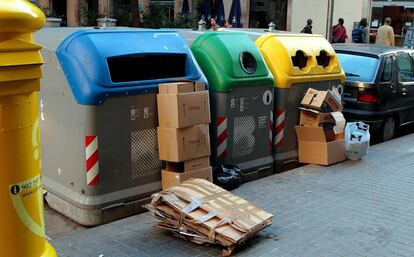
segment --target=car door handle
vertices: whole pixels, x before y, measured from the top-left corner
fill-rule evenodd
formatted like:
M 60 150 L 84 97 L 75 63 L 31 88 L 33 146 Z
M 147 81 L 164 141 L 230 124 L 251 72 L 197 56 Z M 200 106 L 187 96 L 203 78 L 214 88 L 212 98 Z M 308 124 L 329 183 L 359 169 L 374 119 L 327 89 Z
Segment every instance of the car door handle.
M 407 94 L 407 89 L 405 88 L 401 88 L 401 94 L 402 96 L 406 96 Z

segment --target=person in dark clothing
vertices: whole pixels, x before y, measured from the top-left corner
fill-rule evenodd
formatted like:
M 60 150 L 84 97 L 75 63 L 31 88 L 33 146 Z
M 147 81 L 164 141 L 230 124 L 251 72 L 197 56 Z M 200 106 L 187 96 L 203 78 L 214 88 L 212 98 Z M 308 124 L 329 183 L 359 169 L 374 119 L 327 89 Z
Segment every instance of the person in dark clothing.
M 344 20 L 343 18 L 339 18 L 338 20 L 338 24 L 332 27 L 332 43 L 345 43 L 348 36 L 346 32 L 346 29 L 343 24 L 344 24 Z
M 352 31 L 352 42 L 355 43 L 366 43 L 366 40 L 369 35 L 368 34 L 367 21 L 364 17 L 359 23 L 360 24 L 356 25 Z M 365 30 L 366 28 L 366 32 Z
M 313 23 L 312 19 L 308 19 L 307 21 L 307 25 L 302 29 L 301 33 L 313 34 L 312 33 L 312 23 Z

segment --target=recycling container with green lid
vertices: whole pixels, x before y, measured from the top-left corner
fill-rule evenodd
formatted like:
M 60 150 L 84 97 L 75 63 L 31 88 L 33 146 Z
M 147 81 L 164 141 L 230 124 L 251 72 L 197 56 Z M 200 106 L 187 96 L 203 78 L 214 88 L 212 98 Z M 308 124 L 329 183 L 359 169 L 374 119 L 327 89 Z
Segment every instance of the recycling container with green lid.
M 274 80 L 254 42 L 244 33 L 237 32 L 206 32 L 198 37 L 192 44 L 191 48 L 194 55 L 208 81 L 210 93 L 212 121 L 211 127 L 212 161 L 213 166 L 218 166 L 224 164 L 235 164 L 240 168 L 244 175 L 245 180 L 252 180 L 272 173 L 273 165 L 271 152 L 272 148 L 273 90 Z

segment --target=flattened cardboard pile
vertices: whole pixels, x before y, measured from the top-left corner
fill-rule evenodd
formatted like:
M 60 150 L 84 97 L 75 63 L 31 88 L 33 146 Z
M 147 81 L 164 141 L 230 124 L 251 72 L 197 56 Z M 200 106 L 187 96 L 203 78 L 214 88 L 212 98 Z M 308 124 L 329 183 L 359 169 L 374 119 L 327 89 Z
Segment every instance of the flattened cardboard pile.
M 272 217 L 273 215 L 253 205 L 247 201 L 203 179 L 190 179 L 177 186 L 171 187 L 166 190 L 153 195 L 151 203 L 144 206 L 161 221 L 154 226 L 173 231 L 177 236 L 191 241 L 198 244 L 217 244 L 226 248 L 223 251 L 223 256 L 229 256 L 237 245 L 243 244 L 247 240 L 272 223 Z

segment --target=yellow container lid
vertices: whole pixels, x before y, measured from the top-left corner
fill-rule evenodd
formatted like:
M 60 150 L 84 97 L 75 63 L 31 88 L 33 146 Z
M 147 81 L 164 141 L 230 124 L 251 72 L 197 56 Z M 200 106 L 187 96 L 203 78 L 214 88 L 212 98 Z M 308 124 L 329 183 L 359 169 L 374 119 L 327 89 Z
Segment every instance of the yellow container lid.
M 345 76 L 337 58 L 334 50 L 329 42 L 322 35 L 298 34 L 267 33 L 257 39 L 255 43 L 260 50 L 267 64 L 275 79 L 275 87 L 280 88 L 289 88 L 294 83 L 299 83 L 320 81 L 335 80 L 345 81 Z M 306 58 L 298 61 L 299 62 L 304 61 L 300 64 L 294 63 L 295 58 Z M 326 61 L 322 60 L 324 57 Z
M 43 12 L 37 7 L 29 2 L 25 0 L 1 0 L 0 9 L 0 34 L 6 33 L 7 34 L 15 34 L 28 33 L 36 31 L 43 27 L 46 18 Z

